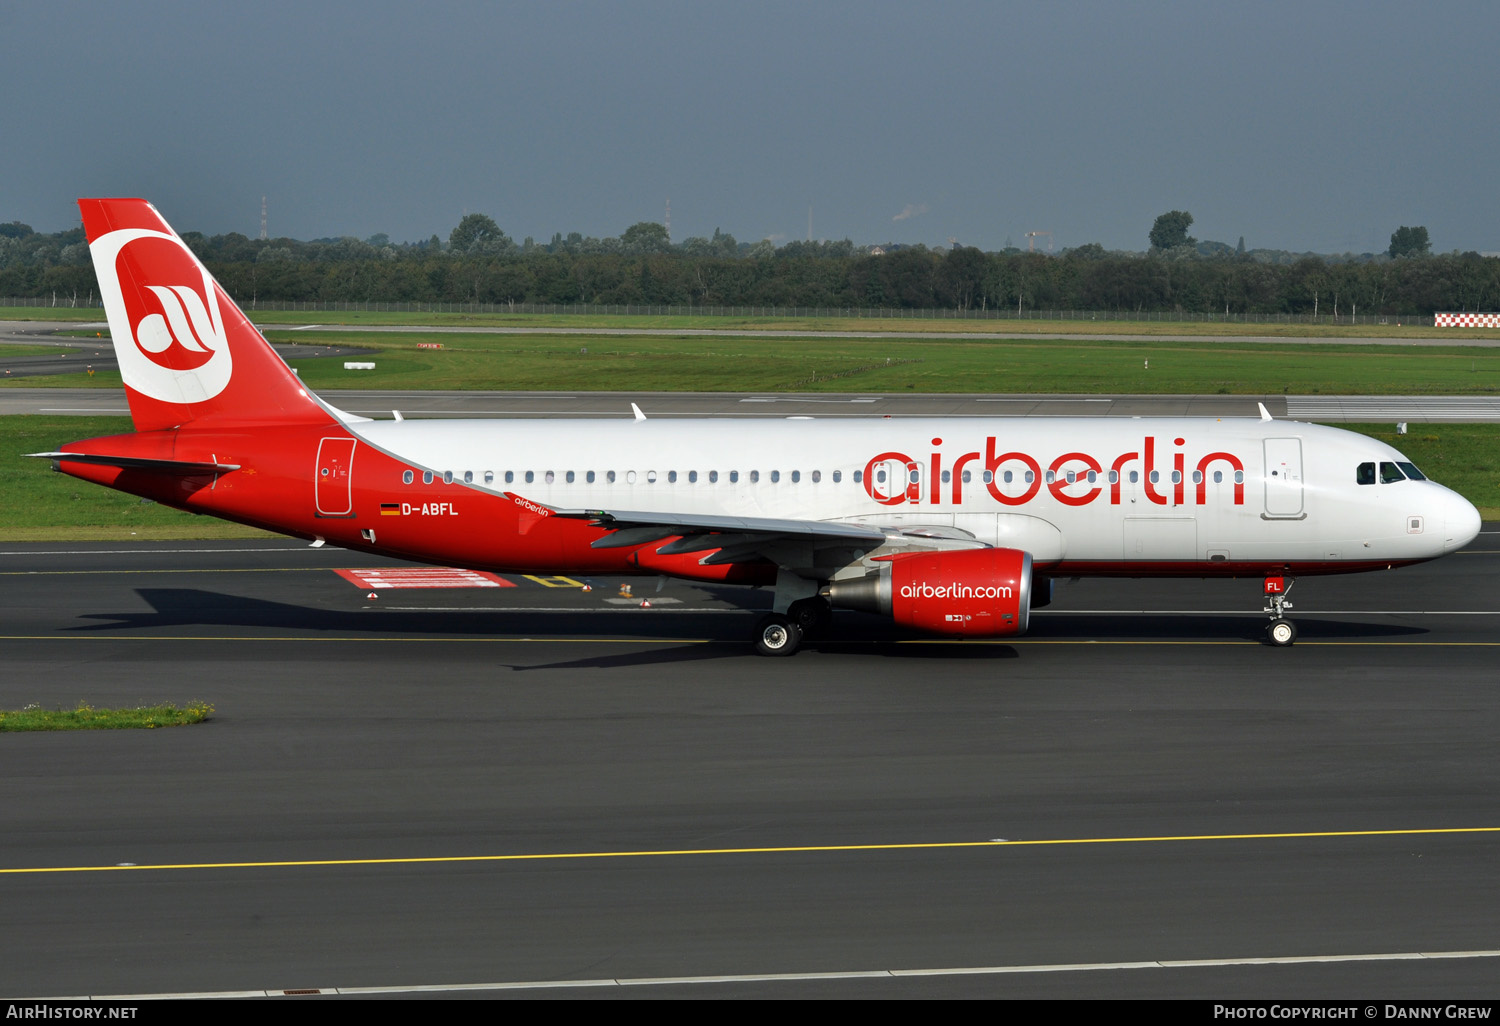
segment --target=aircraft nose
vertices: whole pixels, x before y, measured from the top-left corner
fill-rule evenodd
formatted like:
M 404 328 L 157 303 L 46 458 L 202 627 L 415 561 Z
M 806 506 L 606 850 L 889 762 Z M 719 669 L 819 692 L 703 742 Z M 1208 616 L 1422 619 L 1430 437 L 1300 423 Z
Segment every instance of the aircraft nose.
M 1449 552 L 1463 548 L 1477 537 L 1481 528 L 1481 517 L 1475 506 L 1459 494 L 1449 491 L 1444 504 L 1444 551 Z

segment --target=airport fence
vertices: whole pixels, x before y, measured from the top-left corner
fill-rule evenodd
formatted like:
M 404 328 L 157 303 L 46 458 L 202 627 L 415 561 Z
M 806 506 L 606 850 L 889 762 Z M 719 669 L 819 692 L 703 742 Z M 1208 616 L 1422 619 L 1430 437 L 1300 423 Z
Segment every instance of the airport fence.
M 1342 325 L 1395 325 L 1434 326 L 1433 315 L 1246 313 L 1177 310 L 1165 311 L 1023 309 L 988 309 L 841 307 L 597 304 L 356 302 L 342 301 L 262 301 L 245 304 L 246 312 L 275 311 L 319 313 L 338 312 L 549 315 L 813 319 L 842 318 L 910 320 L 950 320 L 984 322 L 1087 321 L 1142 323 L 1192 323 Z M 102 307 L 62 297 L 0 297 L 0 307 L 70 309 L 102 317 Z

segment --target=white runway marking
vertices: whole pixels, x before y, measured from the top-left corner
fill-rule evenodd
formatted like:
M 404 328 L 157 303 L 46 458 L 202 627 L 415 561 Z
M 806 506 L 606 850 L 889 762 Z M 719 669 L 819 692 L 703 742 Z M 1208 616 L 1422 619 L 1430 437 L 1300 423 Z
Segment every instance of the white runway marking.
M 296 996 L 381 995 L 648 986 L 681 986 L 769 982 L 797 982 L 860 979 L 892 979 L 943 976 L 985 976 L 1156 969 L 1223 968 L 1227 967 L 1490 958 L 1500 957 L 1500 950 L 1308 955 L 1179 960 L 1157 960 L 970 967 L 959 967 L 659 977 L 612 978 L 366 987 L 311 987 L 288 989 L 96 995 L 22 999 L 18 1000 L 79 1000 L 118 1001 Z

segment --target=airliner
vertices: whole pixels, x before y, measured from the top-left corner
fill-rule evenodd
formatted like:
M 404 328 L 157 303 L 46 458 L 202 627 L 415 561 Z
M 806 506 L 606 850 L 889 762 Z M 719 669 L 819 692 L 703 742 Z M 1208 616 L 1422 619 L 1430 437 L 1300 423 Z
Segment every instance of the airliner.
M 502 573 L 658 575 L 771 588 L 772 608 L 752 634 L 758 653 L 783 657 L 829 627 L 833 609 L 863 610 L 922 631 L 965 639 L 1024 634 L 1031 610 L 1049 604 L 1052 580 L 1069 576 L 1262 578 L 1269 645 L 1291 646 L 1298 632 L 1286 615 L 1290 585 L 1300 576 L 1381 570 L 1432 559 L 1466 546 L 1480 531 L 1480 514 L 1464 497 L 1426 478 L 1401 452 L 1376 440 L 1330 427 L 1260 418 L 1028 419 L 1024 418 L 650 419 L 638 409 L 618 420 L 374 420 L 340 411 L 306 389 L 153 206 L 141 199 L 81 199 L 82 216 L 136 432 L 76 442 L 42 456 L 61 472 L 182 509 L 359 552 Z

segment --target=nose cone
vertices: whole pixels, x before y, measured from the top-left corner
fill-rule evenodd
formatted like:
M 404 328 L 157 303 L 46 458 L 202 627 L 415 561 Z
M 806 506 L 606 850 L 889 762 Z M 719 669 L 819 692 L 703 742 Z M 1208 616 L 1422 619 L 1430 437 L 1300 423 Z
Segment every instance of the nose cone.
M 1477 537 L 1481 528 L 1480 514 L 1473 504 L 1457 493 L 1448 490 L 1443 507 L 1444 517 L 1444 534 L 1443 547 L 1445 552 L 1451 552 L 1463 548 Z

